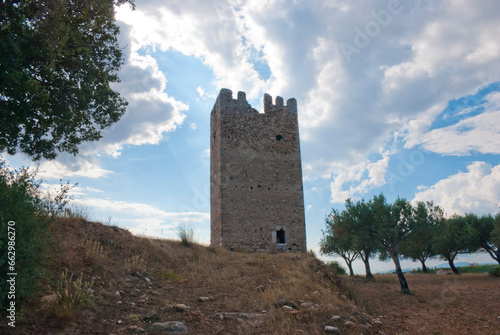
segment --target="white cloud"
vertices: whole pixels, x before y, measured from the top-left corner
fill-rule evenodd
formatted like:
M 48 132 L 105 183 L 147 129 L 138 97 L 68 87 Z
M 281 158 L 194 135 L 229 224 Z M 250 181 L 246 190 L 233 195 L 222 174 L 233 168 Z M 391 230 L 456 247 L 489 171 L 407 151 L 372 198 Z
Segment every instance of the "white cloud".
M 473 108 L 466 108 L 456 112 L 455 116 L 465 116 L 467 117 L 454 124 L 449 126 L 435 129 L 429 131 L 425 131 L 425 127 L 420 128 L 414 127 L 409 132 L 407 145 L 411 147 L 421 143 L 424 148 L 430 151 L 445 155 L 468 155 L 474 152 L 486 154 L 500 154 L 500 93 L 494 92 L 485 97 L 485 102 L 482 104 Z M 477 110 L 479 107 L 484 109 L 481 114 L 470 116 L 471 112 Z
M 426 189 L 416 194 L 413 201 L 433 201 L 441 206 L 448 215 L 469 213 L 484 214 L 489 214 L 498 212 L 500 204 L 500 165 L 492 167 L 489 163 L 477 161 L 467 166 L 467 171 L 458 173 L 440 181 Z
M 103 213 L 119 221 L 120 225 L 125 226 L 135 234 L 145 234 L 151 236 L 161 236 L 164 231 L 163 237 L 175 238 L 175 230 L 181 223 L 189 226 L 208 225 L 210 220 L 210 214 L 202 212 L 168 212 L 157 207 L 142 203 L 137 203 L 89 197 L 79 197 L 71 201 L 71 205 L 79 205 L 88 210 L 93 215 L 97 215 Z M 76 194 L 80 196 L 86 194 Z
M 385 175 L 389 162 L 389 156 L 387 152 L 382 158 L 375 162 L 365 161 L 349 168 L 345 168 L 336 173 L 330 185 L 331 193 L 331 203 L 343 203 L 348 198 L 356 198 L 361 196 L 369 191 L 386 183 Z M 348 185 L 346 190 L 344 185 Z

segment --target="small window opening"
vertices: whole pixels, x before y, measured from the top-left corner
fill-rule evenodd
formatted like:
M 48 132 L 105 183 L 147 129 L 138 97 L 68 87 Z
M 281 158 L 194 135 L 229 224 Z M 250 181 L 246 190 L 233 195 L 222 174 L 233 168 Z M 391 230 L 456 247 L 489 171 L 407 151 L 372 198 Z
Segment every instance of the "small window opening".
M 282 135 L 277 135 L 276 138 L 277 141 L 279 141 L 283 138 Z
M 285 240 L 285 231 L 282 229 L 281 229 L 276 232 L 277 243 L 279 244 L 283 244 L 286 243 Z

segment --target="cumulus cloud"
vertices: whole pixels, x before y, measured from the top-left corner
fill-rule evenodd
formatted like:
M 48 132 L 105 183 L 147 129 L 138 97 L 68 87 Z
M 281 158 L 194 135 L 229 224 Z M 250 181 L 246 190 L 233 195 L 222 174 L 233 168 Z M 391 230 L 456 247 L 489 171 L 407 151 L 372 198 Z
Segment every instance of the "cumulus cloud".
M 467 171 L 458 173 L 440 181 L 434 185 L 416 194 L 413 201 L 433 201 L 443 207 L 443 208 L 448 215 L 469 213 L 484 214 L 489 214 L 498 212 L 500 204 L 500 165 L 492 167 L 489 163 L 478 161 L 467 166 Z
M 214 86 L 246 91 L 249 99 L 261 99 L 262 93 L 296 98 L 298 102 L 305 179 L 321 177 L 331 183 L 332 200 L 364 193 L 385 183 L 384 173 L 390 160 L 389 145 L 394 145 L 393 141 L 403 141 L 406 149 L 422 144 L 425 149 L 445 154 L 463 154 L 470 151 L 498 153 L 498 110 L 491 109 L 446 128 L 428 131 L 436 118 L 446 107 L 450 100 L 474 93 L 481 87 L 500 80 L 500 44 L 498 40 L 500 3 L 492 0 L 483 1 L 480 5 L 465 1 L 356 0 L 339 2 L 299 0 L 294 2 L 253 0 L 171 1 L 143 0 L 133 12 L 126 6 L 117 10 L 117 17 L 122 28 L 122 43 L 125 47 L 127 61 L 121 74 L 122 83 L 115 87 L 130 101 L 129 113 L 98 143 L 89 147 L 85 161 L 90 161 L 90 155 L 107 154 L 118 157 L 124 146 L 160 143 L 165 133 L 174 131 L 184 121 L 187 104 L 177 101 L 165 93 L 168 78 L 159 70 L 154 52 L 171 50 L 199 59 L 214 72 Z M 92 173 L 82 165 L 79 175 L 105 176 L 96 163 Z M 196 84 L 193 99 L 208 97 L 207 90 Z M 369 160 L 370 154 L 387 152 L 381 160 Z M 488 139 L 478 137 L 480 133 L 488 135 Z
M 60 154 L 55 161 L 43 161 L 40 165 L 41 177 L 46 178 L 75 177 L 100 178 L 108 176 L 113 172 L 100 168 L 99 156 L 108 155 L 117 158 L 124 146 L 138 146 L 146 144 L 157 144 L 164 138 L 164 134 L 174 131 L 186 118 L 184 112 L 188 109 L 187 105 L 168 96 L 165 92 L 167 80 L 158 67 L 157 61 L 149 55 L 140 55 L 136 49 L 137 45 L 131 37 L 131 27 L 120 21 L 120 43 L 125 47 L 124 52 L 125 63 L 119 74 L 121 82 L 114 84 L 113 88 L 130 102 L 123 117 L 109 129 L 104 130 L 102 139 L 97 142 L 92 142 L 81 144 L 78 156 Z
M 421 133 L 417 136 L 413 134 L 414 138 L 412 140 L 413 144 L 422 144 L 425 149 L 444 155 L 468 155 L 472 153 L 493 154 L 500 154 L 500 113 L 500 93 L 494 92 L 485 97 L 485 101 L 480 106 L 475 106 L 474 109 L 466 108 L 455 113 L 460 116 L 467 114 L 466 118 L 460 120 L 455 124 Z M 483 109 L 480 115 L 468 115 L 479 108 Z

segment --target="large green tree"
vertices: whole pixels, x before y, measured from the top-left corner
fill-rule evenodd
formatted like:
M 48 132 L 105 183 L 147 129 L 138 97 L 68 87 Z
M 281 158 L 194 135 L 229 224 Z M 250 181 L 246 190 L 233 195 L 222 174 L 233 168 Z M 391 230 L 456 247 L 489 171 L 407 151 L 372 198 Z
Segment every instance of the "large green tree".
M 123 62 L 123 56 L 117 40 L 119 30 L 114 17 L 114 6 L 127 2 L 133 6 L 133 0 L 4 0 L 0 6 L 0 152 L 16 153 L 23 152 L 35 159 L 45 158 L 52 159 L 60 152 L 77 153 L 79 144 L 85 141 L 95 141 L 101 138 L 101 131 L 119 120 L 125 111 L 127 102 L 109 85 L 119 80 L 117 74 Z
M 340 212 L 337 210 L 333 209 L 331 213 L 325 219 L 326 230 L 323 230 L 323 236 L 320 242 L 320 250 L 322 254 L 331 255 L 329 256 L 338 255 L 343 258 L 347 265 L 351 276 L 354 276 L 352 265 L 353 261 L 358 257 L 359 253 L 354 247 L 355 235 L 353 230 L 346 228 L 349 225 L 345 222 L 349 219 L 348 213 L 344 210 Z
M 372 236 L 382 244 L 386 251 L 393 261 L 395 265 L 395 269 L 400 283 L 402 293 L 410 293 L 409 287 L 400 265 L 400 245 L 408 236 L 415 226 L 415 221 L 412 214 L 412 206 L 407 200 L 398 197 L 393 204 L 388 204 L 383 194 L 373 197 L 371 205 L 374 221 Z
M 477 251 L 478 247 L 473 241 L 473 238 L 465 217 L 460 215 L 453 215 L 452 217 L 440 222 L 435 233 L 432 238 L 433 244 L 433 248 L 435 251 L 442 259 L 447 260 L 454 274 L 461 274 L 454 264 L 455 259 L 458 255 Z
M 474 214 L 467 214 L 464 219 L 465 219 L 472 239 L 472 243 L 478 248 L 485 250 L 492 258 L 500 264 L 500 241 L 494 239 L 495 235 L 494 231 L 495 227 L 495 220 L 500 222 L 500 213 L 495 219 L 490 215 L 479 217 Z
M 344 227 L 354 234 L 353 242 L 353 248 L 359 252 L 359 255 L 365 265 L 366 278 L 372 279 L 374 278 L 371 272 L 369 260 L 375 254 L 381 250 L 382 246 L 376 239 L 372 238 L 372 234 L 374 222 L 374 219 L 370 204 L 365 202 L 363 199 L 355 203 L 348 199 L 345 204 L 348 220 L 343 221 L 349 226 Z
M 413 215 L 416 224 L 404 242 L 401 246 L 400 252 L 404 257 L 409 258 L 415 261 L 417 260 L 421 262 L 423 273 L 427 273 L 426 260 L 435 256 L 436 254 L 433 248 L 431 236 L 435 233 L 437 225 L 444 220 L 444 215 L 442 209 L 438 206 L 434 206 L 432 202 L 418 202 L 414 208 Z

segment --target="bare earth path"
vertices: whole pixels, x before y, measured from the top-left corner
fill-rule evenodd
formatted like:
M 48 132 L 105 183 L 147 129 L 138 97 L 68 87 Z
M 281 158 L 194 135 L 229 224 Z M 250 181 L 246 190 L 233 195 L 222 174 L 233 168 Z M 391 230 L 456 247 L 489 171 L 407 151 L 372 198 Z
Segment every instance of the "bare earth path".
M 356 278 L 344 277 L 343 281 L 349 291 L 353 292 L 356 302 L 365 307 L 367 312 L 374 317 L 379 317 L 386 325 L 386 331 L 387 335 L 398 334 L 491 334 L 500 334 L 500 278 L 496 278 L 483 274 L 465 274 L 457 276 L 449 275 L 421 274 L 410 274 L 405 276 L 414 295 L 404 295 L 399 292 L 399 285 L 396 275 L 392 274 L 376 275 L 376 282 L 367 281 L 363 278 Z

